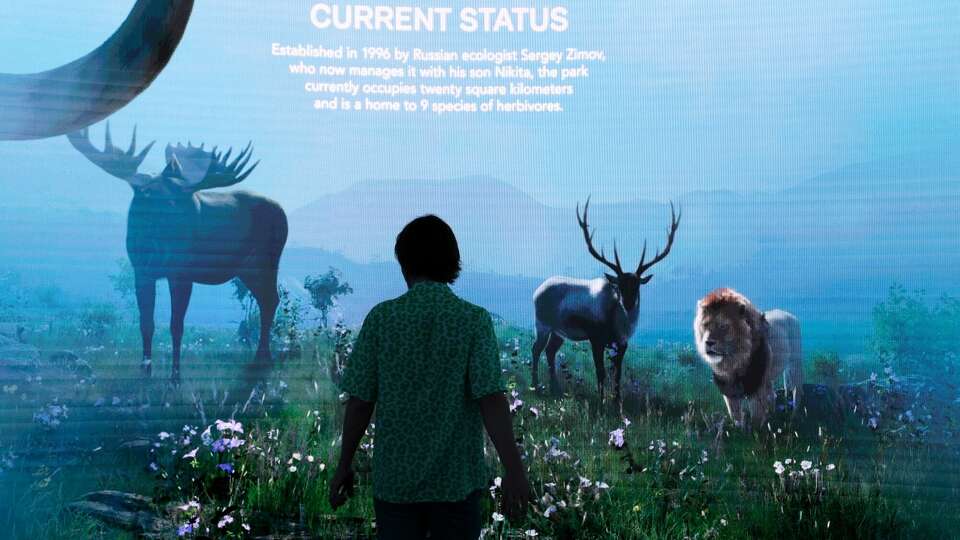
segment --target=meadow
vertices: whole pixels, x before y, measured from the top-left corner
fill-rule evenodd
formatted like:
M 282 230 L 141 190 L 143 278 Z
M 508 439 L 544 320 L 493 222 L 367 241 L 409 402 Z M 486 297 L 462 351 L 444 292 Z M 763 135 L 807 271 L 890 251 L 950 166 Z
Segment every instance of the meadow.
M 734 428 L 726 417 L 721 400 L 689 342 L 630 348 L 625 365 L 623 409 L 598 402 L 592 360 L 586 347 L 568 343 L 561 351 L 564 396 L 555 397 L 529 386 L 531 332 L 499 322 L 497 328 L 514 425 L 535 497 L 525 518 L 514 523 L 499 513 L 498 467 L 491 444 L 487 448 L 492 477 L 483 510 L 485 538 L 947 538 L 960 526 L 960 489 L 956 422 L 960 412 L 955 361 L 948 345 L 957 327 L 931 325 L 929 315 L 957 316 L 956 302 L 892 288 L 888 299 L 874 310 L 873 337 L 857 355 L 806 350 L 807 399 L 797 412 L 781 402 L 769 425 L 749 433 Z M 357 460 L 358 495 L 336 514 L 327 506 L 327 481 L 337 458 L 342 406 L 336 382 L 350 350 L 353 330 L 339 325 L 325 326 L 300 315 L 303 306 L 287 297 L 276 335 L 280 359 L 269 373 L 249 371 L 250 346 L 234 328 L 187 328 L 181 386 L 167 383 L 169 336 L 159 324 L 153 379 L 143 380 L 138 372 L 139 335 L 131 312 L 95 304 L 50 308 L 33 317 L 21 361 L 0 363 L 0 517 L 5 537 L 20 539 L 228 537 L 299 538 L 371 538 L 375 532 L 369 484 L 370 458 L 376 444 L 375 418 Z

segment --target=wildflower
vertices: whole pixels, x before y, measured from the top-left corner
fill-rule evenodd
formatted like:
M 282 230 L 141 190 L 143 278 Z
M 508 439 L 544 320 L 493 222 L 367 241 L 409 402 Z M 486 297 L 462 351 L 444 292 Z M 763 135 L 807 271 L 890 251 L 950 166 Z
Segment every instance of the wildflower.
M 237 448 L 241 446 L 245 443 L 245 440 L 239 439 L 235 436 L 230 439 L 225 441 L 226 447 L 229 449 L 233 449 Z
M 294 452 L 292 455 L 292 459 L 298 461 L 300 461 L 302 458 L 302 454 L 299 452 Z
M 607 483 L 600 481 L 596 481 L 596 486 L 598 490 L 602 490 L 609 489 L 609 485 Z
M 494 512 L 492 516 L 493 521 L 499 523 L 499 522 L 503 522 L 505 518 L 504 517 L 503 515 L 497 512 Z
M 213 426 L 208 426 L 202 434 L 201 432 L 201 439 L 204 445 L 209 446 L 212 442 L 211 427 Z
M 313 463 L 315 460 L 314 456 L 310 455 L 307 456 L 307 460 L 309 463 Z
M 833 471 L 836 467 L 834 466 L 836 465 L 831 463 L 826 466 L 826 470 L 829 471 Z
M 211 446 L 211 449 L 213 452 L 220 453 L 226 450 L 226 440 L 221 438 L 213 442 Z
M 635 512 L 639 512 L 641 508 L 640 505 L 634 505 L 633 510 Z
M 802 470 L 806 471 L 810 470 L 812 466 L 812 462 L 808 460 L 804 460 L 800 463 Z
M 614 430 L 609 433 L 609 444 L 614 446 L 618 448 L 622 448 L 625 442 L 624 439 L 624 428 L 619 428 Z
M 236 433 L 244 433 L 242 424 L 234 420 L 225 421 L 217 419 L 215 423 L 218 430 L 221 431 L 230 431 Z
M 177 509 L 183 511 L 188 511 L 192 509 L 199 510 L 200 506 L 199 501 L 194 499 L 183 505 L 178 506 Z
M 234 522 L 234 518 L 228 514 L 222 517 L 218 522 L 217 526 L 222 529 L 223 528 L 227 525 L 233 522 Z
M 725 518 L 721 518 L 720 521 L 721 526 L 726 526 L 728 523 L 726 519 Z
M 538 537 L 538 532 L 533 529 L 529 529 L 525 531 L 525 535 L 530 538 L 533 538 Z
M 151 462 L 148 466 L 148 467 L 152 472 L 156 472 L 159 468 L 157 464 L 153 462 Z
M 557 511 L 557 507 L 554 505 L 550 505 L 544 512 L 544 517 L 548 518 L 554 513 Z
M 223 463 L 218 465 L 218 468 L 229 474 L 233 474 L 234 470 L 233 466 L 229 463 Z
M 251 528 L 248 524 L 244 523 L 242 523 L 241 526 L 244 530 L 249 532 L 251 529 Z
M 163 431 L 158 434 L 158 436 L 162 442 L 163 441 L 172 436 L 170 433 Z
M 194 529 L 192 524 L 188 522 L 188 523 L 183 524 L 178 527 L 177 532 L 178 536 L 184 536 L 189 533 L 193 532 Z
M 582 489 L 583 488 L 588 488 L 592 485 L 592 481 L 591 481 L 587 478 L 580 476 L 579 479 L 580 483 L 579 487 Z
M 540 413 L 538 409 L 539 408 L 533 407 L 528 408 L 535 418 L 538 418 Z
M 199 447 L 196 448 L 194 448 L 191 452 L 185 453 L 182 457 L 182 459 L 195 459 Z
M 326 466 L 324 463 L 320 463 L 319 468 L 321 472 L 325 470 Z
M 775 461 L 773 467 L 777 475 L 781 475 L 784 473 L 785 469 L 783 463 L 780 461 Z
M 288 468 L 289 472 L 294 473 L 297 471 L 297 467 L 293 465 L 292 465 Z

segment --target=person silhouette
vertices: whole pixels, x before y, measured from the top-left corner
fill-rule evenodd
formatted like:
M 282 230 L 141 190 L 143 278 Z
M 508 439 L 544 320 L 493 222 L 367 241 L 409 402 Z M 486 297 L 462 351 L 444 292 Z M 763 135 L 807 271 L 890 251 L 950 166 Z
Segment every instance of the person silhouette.
M 457 297 L 449 287 L 459 276 L 461 265 L 459 249 L 452 229 L 436 215 L 426 215 L 409 222 L 396 237 L 395 254 L 409 289 L 405 294 L 375 306 L 366 316 L 346 365 L 340 389 L 347 395 L 340 460 L 329 486 L 330 507 L 337 509 L 353 494 L 352 460 L 375 411 L 376 417 L 373 457 L 373 499 L 378 539 L 478 539 L 481 528 L 480 499 L 491 478 L 484 463 L 484 427 L 492 440 L 505 470 L 501 484 L 505 513 L 513 517 L 521 516 L 531 493 L 515 441 L 501 371 L 499 347 L 489 312 Z

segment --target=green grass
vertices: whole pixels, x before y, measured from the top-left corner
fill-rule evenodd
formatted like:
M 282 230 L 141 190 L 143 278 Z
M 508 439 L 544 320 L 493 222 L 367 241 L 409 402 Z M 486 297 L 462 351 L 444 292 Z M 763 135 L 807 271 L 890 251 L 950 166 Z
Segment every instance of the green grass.
M 688 346 L 668 344 L 628 351 L 623 416 L 610 403 L 599 405 L 592 361 L 585 346 L 567 343 L 563 349 L 568 377 L 562 399 L 539 394 L 529 389 L 530 332 L 500 326 L 505 377 L 523 404 L 513 417 L 538 502 L 520 523 L 494 522 L 498 493 L 484 500 L 484 514 L 491 538 L 505 538 L 535 529 L 541 538 L 923 538 L 960 526 L 955 448 L 873 432 L 853 423 L 840 430 L 822 430 L 779 419 L 767 430 L 746 435 L 724 422 L 723 406 L 706 370 L 699 365 Z M 182 386 L 175 389 L 164 383 L 170 365 L 157 361 L 153 381 L 141 381 L 138 371 L 139 337 L 130 324 L 111 333 L 106 343 L 91 344 L 66 324 L 36 339 L 43 350 L 72 349 L 88 361 L 96 377 L 86 378 L 55 370 L 28 382 L 22 374 L 2 382 L 19 386 L 15 392 L 0 394 L 0 454 L 14 452 L 13 467 L 1 472 L 0 517 L 10 538 L 124 538 L 86 517 L 62 513 L 63 506 L 90 490 L 115 489 L 152 495 L 163 509 L 197 499 L 202 509 L 168 512 L 179 525 L 197 516 L 215 531 L 243 534 L 242 523 L 256 532 L 302 528 L 326 537 L 371 534 L 372 510 L 369 483 L 369 452 L 358 456 L 359 495 L 334 514 L 326 503 L 326 482 L 335 459 L 342 412 L 328 366 L 333 352 L 328 338 L 308 339 L 301 357 L 278 364 L 260 393 L 243 377 L 250 354 L 236 344 L 230 331 L 190 329 L 187 334 Z M 214 456 L 200 442 L 201 432 L 216 419 L 236 418 L 244 424 L 244 447 Z M 785 481 L 773 471 L 775 461 L 810 460 L 821 473 Z M 841 366 L 839 378 L 852 381 L 882 370 L 880 363 L 865 355 Z M 46 430 L 33 420 L 34 412 L 55 401 L 70 411 L 57 429 Z M 121 444 L 142 438 L 162 445 L 151 453 L 147 448 L 121 449 Z M 158 329 L 156 358 L 165 358 L 170 345 L 164 329 Z M 624 428 L 624 447 L 610 445 L 611 431 Z M 227 513 L 236 520 L 219 530 L 215 524 Z M 197 460 L 182 459 L 183 452 L 200 447 Z M 233 475 L 216 468 L 226 461 L 235 467 Z M 812 379 L 819 374 L 812 362 L 806 367 Z M 159 441 L 161 430 L 179 435 Z M 498 467 L 490 446 L 490 465 Z

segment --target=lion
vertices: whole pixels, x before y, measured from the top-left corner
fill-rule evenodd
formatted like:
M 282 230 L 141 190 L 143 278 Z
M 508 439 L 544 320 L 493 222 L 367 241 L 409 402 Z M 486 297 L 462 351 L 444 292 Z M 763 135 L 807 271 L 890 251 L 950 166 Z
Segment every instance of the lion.
M 743 295 L 730 288 L 721 288 L 711 292 L 699 301 L 694 326 L 697 351 L 713 373 L 714 382 L 722 394 L 729 414 L 737 426 L 744 426 L 741 402 L 746 399 L 755 428 L 763 425 L 775 403 L 774 383 L 782 376 L 786 397 L 792 394 L 794 411 L 798 407 L 802 392 L 803 379 L 800 326 L 797 317 L 780 309 L 761 312 Z

